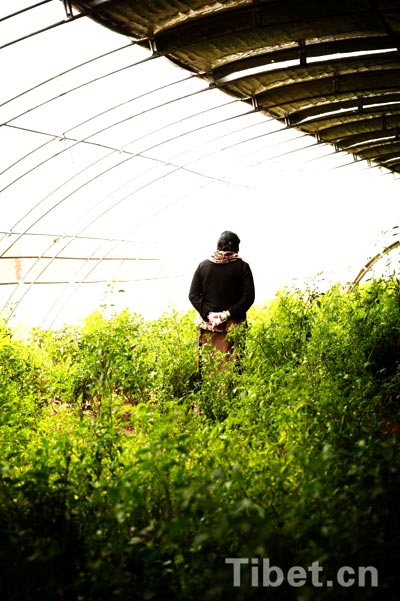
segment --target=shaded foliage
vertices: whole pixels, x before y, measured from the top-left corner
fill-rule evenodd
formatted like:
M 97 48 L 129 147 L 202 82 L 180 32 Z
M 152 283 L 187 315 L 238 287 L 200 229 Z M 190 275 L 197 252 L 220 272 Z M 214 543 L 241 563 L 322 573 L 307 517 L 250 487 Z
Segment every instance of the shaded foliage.
M 1 454 L 0 459 L 0 596 L 9 601 L 53 601 L 57 599 L 95 601 L 168 599 L 201 601 L 272 599 L 293 601 L 355 599 L 360 600 L 397 599 L 396 583 L 400 528 L 396 513 L 400 487 L 398 426 L 400 334 L 397 281 L 389 279 L 367 284 L 348 294 L 336 286 L 323 295 L 284 290 L 268 305 L 252 309 L 245 337 L 245 348 L 240 371 L 234 363 L 221 361 L 204 349 L 202 379 L 198 379 L 195 316 L 169 313 L 150 323 L 127 311 L 107 319 L 100 313 L 90 315 L 83 326 L 54 332 L 35 329 L 29 340 L 19 341 L 4 325 L 0 331 Z M 255 585 L 251 564 L 242 567 L 240 586 L 234 588 L 232 567 L 224 562 L 226 558 L 268 558 L 286 574 L 292 565 L 307 568 L 317 560 L 323 569 L 322 586 L 313 585 L 310 574 L 303 586 L 264 587 Z M 325 586 L 341 566 L 374 566 L 379 572 L 379 588 Z

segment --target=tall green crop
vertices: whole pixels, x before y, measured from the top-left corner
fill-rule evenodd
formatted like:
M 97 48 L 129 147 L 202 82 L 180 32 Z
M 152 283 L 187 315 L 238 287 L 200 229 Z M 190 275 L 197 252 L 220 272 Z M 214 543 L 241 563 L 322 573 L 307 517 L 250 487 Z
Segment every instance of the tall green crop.
M 107 318 L 100 311 L 88 316 L 83 326 L 49 332 L 35 329 L 30 340 L 20 340 L 5 326 L 0 331 L 0 563 L 0 596 L 8 601 L 52 601 L 59 599 L 94 601 L 138 601 L 164 598 L 176 601 L 238 601 L 269 598 L 280 601 L 396 600 L 400 531 L 396 508 L 400 492 L 399 429 L 400 330 L 397 280 L 383 279 L 360 286 L 349 293 L 338 285 L 324 293 L 283 290 L 265 307 L 252 307 L 244 336 L 242 363 L 227 362 L 205 349 L 198 355 L 193 311 L 183 315 L 173 311 L 149 323 L 127 310 Z M 301 586 L 264 587 L 260 565 L 264 558 L 287 574 L 294 565 L 307 569 L 318 562 L 324 570 L 320 587 L 309 579 Z M 379 587 L 327 585 L 342 566 L 372 566 L 379 575 Z M 232 565 L 225 558 L 247 558 L 241 569 L 240 586 L 234 586 Z

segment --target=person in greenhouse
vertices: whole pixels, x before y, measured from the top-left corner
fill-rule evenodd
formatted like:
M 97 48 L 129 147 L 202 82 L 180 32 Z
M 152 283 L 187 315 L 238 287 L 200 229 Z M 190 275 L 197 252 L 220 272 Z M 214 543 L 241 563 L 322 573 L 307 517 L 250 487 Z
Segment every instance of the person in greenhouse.
M 217 243 L 217 250 L 212 253 L 210 257 L 202 261 L 195 270 L 192 280 L 189 293 L 189 300 L 198 313 L 200 329 L 199 336 L 199 348 L 208 343 L 214 348 L 225 354 L 227 359 L 236 358 L 233 329 L 242 324 L 245 328 L 247 312 L 254 302 L 255 292 L 253 276 L 249 264 L 242 260 L 239 255 L 240 238 L 236 234 L 230 231 L 224 231 L 220 236 Z

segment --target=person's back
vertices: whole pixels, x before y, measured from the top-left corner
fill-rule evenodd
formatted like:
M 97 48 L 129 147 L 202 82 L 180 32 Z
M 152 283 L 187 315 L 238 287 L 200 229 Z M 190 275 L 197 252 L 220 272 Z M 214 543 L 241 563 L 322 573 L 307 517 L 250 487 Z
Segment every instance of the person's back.
M 245 322 L 247 312 L 253 303 L 255 295 L 253 276 L 249 265 L 238 256 L 240 240 L 237 235 L 232 232 L 227 231 L 222 233 L 218 241 L 217 250 L 210 257 L 199 264 L 194 274 L 189 293 L 189 300 L 200 315 L 200 345 L 209 342 L 224 352 L 230 351 L 233 345 L 225 338 L 230 326 Z

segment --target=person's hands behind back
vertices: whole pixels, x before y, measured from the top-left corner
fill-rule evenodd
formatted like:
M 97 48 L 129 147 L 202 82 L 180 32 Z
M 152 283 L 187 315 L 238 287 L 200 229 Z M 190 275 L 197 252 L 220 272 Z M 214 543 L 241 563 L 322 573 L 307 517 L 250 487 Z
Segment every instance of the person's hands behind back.
M 208 315 L 208 320 L 211 325 L 213 328 L 218 326 L 223 323 L 226 322 L 230 315 L 229 311 L 223 311 L 221 312 L 210 312 Z

